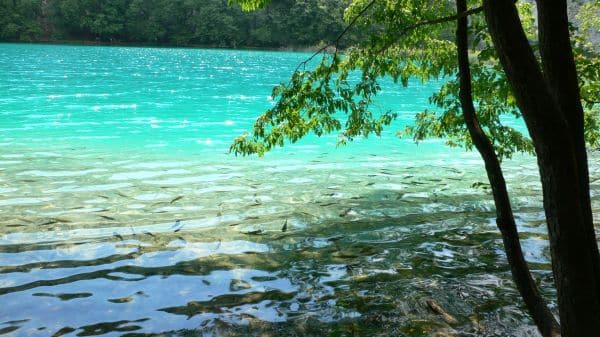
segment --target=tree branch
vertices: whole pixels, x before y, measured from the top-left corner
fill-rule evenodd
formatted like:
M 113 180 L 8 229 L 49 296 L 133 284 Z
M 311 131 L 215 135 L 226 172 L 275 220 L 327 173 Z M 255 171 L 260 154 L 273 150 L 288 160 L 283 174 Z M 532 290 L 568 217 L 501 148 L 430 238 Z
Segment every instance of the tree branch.
M 484 7 L 480 6 L 468 10 L 462 13 L 454 15 L 429 20 L 425 20 L 406 27 L 396 33 L 396 35 L 390 42 L 380 49 L 378 53 L 381 53 L 386 50 L 399 40 L 403 36 L 413 30 L 424 26 L 438 24 L 452 21 L 482 12 Z M 301 67 L 305 67 L 311 60 L 331 47 L 335 47 L 334 55 L 336 55 L 338 51 L 339 43 L 352 27 L 356 24 L 357 20 L 365 14 L 369 8 L 371 8 L 377 0 L 371 0 L 353 19 L 339 35 L 334 41 L 320 48 L 309 57 L 303 61 L 296 67 L 295 71 L 298 71 Z
M 320 48 L 316 51 L 308 58 L 300 63 L 297 67 L 295 71 L 296 71 L 301 67 L 305 67 L 307 63 L 311 61 L 315 57 L 331 47 L 335 47 L 334 55 L 337 54 L 339 43 L 341 40 L 347 33 L 356 23 L 359 18 L 363 16 L 366 12 L 377 0 L 371 0 L 351 21 L 346 27 L 338 36 L 335 40 L 328 44 Z
M 395 34 L 394 38 L 381 48 L 378 53 L 382 53 L 388 49 L 399 40 L 399 39 L 413 30 L 424 26 L 438 24 L 457 20 L 462 18 L 466 18 L 467 16 L 479 13 L 483 11 L 483 7 L 481 6 L 474 8 L 470 9 L 458 14 L 429 20 L 425 20 L 403 28 Z

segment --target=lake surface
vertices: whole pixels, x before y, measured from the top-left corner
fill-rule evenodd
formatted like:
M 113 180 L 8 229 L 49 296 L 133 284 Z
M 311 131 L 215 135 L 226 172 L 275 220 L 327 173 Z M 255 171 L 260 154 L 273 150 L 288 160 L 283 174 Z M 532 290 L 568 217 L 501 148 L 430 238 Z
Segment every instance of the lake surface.
M 0 334 L 10 336 L 338 336 L 342 334 L 372 336 L 430 336 L 439 332 L 467 336 L 538 336 L 514 288 L 494 220 L 493 205 L 479 155 L 445 147 L 440 139 L 418 144 L 394 136 L 416 113 L 427 107 L 427 98 L 439 84 L 413 85 L 406 90 L 387 82 L 378 109 L 399 111 L 400 119 L 381 136 L 336 148 L 336 135 L 305 140 L 262 157 L 237 158 L 227 153 L 233 138 L 248 130 L 259 113 L 272 105 L 271 86 L 286 80 L 307 54 L 276 52 L 0 44 Z M 534 157 L 520 156 L 504 164 L 527 260 L 554 307 L 547 239 Z M 600 219 L 600 155 L 592 152 L 590 161 L 594 218 Z M 425 300 L 433 299 L 460 321 L 451 327 L 426 307 Z

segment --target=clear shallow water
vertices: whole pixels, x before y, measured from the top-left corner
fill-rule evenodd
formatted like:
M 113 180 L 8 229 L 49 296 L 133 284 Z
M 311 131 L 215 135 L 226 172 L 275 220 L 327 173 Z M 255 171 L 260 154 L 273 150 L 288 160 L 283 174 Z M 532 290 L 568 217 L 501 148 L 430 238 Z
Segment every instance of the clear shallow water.
M 493 217 L 493 204 L 487 190 L 475 183 L 486 181 L 478 155 L 448 148 L 436 140 L 417 145 L 392 135 L 422 109 L 436 84 L 404 90 L 389 85 L 380 101 L 381 109 L 396 109 L 402 118 L 380 139 L 361 140 L 336 150 L 336 136 L 309 139 L 261 158 L 236 158 L 226 153 L 233 138 L 248 129 L 257 115 L 272 103 L 269 97 L 272 85 L 285 80 L 306 54 L 245 51 L 85 47 L 0 44 L 0 304 L 0 332 L 10 336 L 137 336 L 158 334 L 239 335 L 328 335 L 336 331 L 367 335 L 425 336 L 452 331 L 488 336 L 536 336 L 512 285 Z M 520 156 L 505 164 L 526 254 L 548 296 L 552 298 L 547 245 L 534 159 Z M 600 212 L 600 171 L 598 154 L 591 154 L 593 208 L 597 219 Z M 426 298 L 433 298 L 460 321 L 452 328 L 425 307 Z

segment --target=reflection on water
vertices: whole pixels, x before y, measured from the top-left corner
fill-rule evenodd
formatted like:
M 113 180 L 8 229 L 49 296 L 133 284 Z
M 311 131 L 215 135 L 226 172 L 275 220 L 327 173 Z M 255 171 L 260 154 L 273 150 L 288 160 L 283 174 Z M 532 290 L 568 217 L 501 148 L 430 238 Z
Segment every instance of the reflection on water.
M 15 336 L 334 336 L 338 335 L 383 336 L 538 336 L 513 286 L 494 219 L 493 204 L 478 155 L 444 148 L 438 141 L 417 146 L 391 137 L 366 141 L 335 150 L 333 138 L 314 139 L 260 159 L 234 158 L 225 154 L 231 138 L 249 125 L 260 108 L 267 89 L 250 85 L 257 79 L 244 73 L 237 88 L 229 87 L 231 80 L 213 78 L 206 84 L 193 77 L 211 73 L 203 70 L 186 80 L 175 73 L 135 72 L 136 76 L 107 75 L 92 68 L 72 88 L 46 82 L 36 77 L 35 67 L 19 63 L 7 45 L 0 47 L 0 57 L 14 57 L 11 62 L 34 74 L 1 78 L 0 86 L 16 88 L 0 95 L 0 185 L 0 335 Z M 547 239 L 534 158 L 519 157 L 504 164 L 526 256 L 540 285 L 554 306 Z M 203 53 L 216 60 L 223 55 L 252 64 L 289 64 L 275 69 L 265 83 L 277 82 L 302 55 L 242 52 L 113 48 L 74 48 L 68 51 L 86 59 L 87 52 L 101 55 L 95 61 L 130 53 L 141 54 L 120 61 L 142 63 L 144 67 L 163 62 L 168 69 L 204 69 Z M 593 207 L 597 219 L 600 210 L 600 157 L 594 152 L 590 159 Z M 451 325 L 426 307 L 431 298 L 459 321 Z M 401 101 L 406 114 L 422 107 L 427 93 L 417 92 L 412 102 Z M 63 55 L 68 47 L 18 47 Z M 85 87 L 94 76 L 126 76 L 109 81 Z M 180 55 L 180 67 L 169 65 L 170 52 Z M 222 114 L 202 114 L 203 109 L 228 109 Z M 34 95 L 26 84 L 43 84 Z M 63 76 L 58 64 L 56 72 L 44 75 L 50 78 Z M 172 76 L 181 84 L 153 79 Z M 125 97 L 108 104 L 100 104 L 108 97 Z M 210 102 L 197 98 L 203 89 Z M 229 73 L 215 68 L 214 75 Z M 213 93 L 209 83 L 221 88 Z M 147 87 L 140 78 L 156 85 Z M 73 114 L 57 116 L 58 110 Z M 139 64 L 125 64 L 135 70 Z

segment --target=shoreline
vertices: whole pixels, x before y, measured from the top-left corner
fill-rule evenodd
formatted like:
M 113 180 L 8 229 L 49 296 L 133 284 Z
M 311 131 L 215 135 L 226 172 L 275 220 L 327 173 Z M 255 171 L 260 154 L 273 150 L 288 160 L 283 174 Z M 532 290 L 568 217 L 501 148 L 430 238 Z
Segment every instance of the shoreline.
M 162 48 L 167 49 L 208 49 L 231 50 L 265 51 L 295 52 L 306 53 L 316 52 L 323 47 L 321 45 L 311 46 L 297 46 L 275 47 L 240 46 L 199 45 L 192 44 L 188 45 L 162 44 L 145 43 L 115 42 L 84 40 L 60 40 L 26 41 L 6 41 L 2 40 L 0 44 L 20 44 L 43 45 L 55 45 L 78 46 L 92 46 L 115 47 L 144 48 L 154 48 L 158 49 Z

